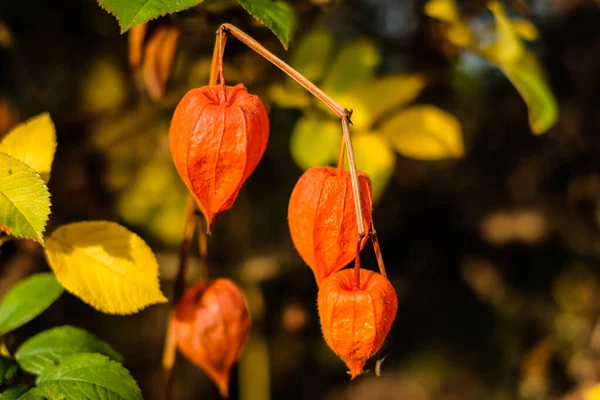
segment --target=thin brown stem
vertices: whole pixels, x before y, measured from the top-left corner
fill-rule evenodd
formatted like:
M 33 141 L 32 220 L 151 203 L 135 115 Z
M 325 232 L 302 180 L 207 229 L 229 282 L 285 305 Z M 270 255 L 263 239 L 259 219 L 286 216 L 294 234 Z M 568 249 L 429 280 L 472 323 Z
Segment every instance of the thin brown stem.
M 344 167 L 345 144 L 345 143 L 342 139 L 340 148 L 340 152 L 338 157 L 337 170 L 337 175 L 339 176 L 342 174 Z
M 209 85 L 213 86 L 217 84 L 220 72 L 222 72 L 223 56 L 225 48 L 227 37 L 226 33 L 219 30 L 217 34 L 214 47 L 209 80 Z
M 182 241 L 180 247 L 178 273 L 173 286 L 173 295 L 171 308 L 167 325 L 167 331 L 165 339 L 162 361 L 163 377 L 162 395 L 160 399 L 167 400 L 172 398 L 171 394 L 173 382 L 173 370 L 177 354 L 176 347 L 176 339 L 170 322 L 175 308 L 185 289 L 185 278 L 188 270 L 190 250 L 197 220 L 197 216 L 195 212 L 196 206 L 193 198 L 190 196 L 188 199 L 185 212 L 185 221 Z
M 341 118 L 345 144 L 349 165 L 352 182 L 352 186 L 354 198 L 355 207 L 357 222 L 358 234 L 360 238 L 364 237 L 366 232 L 361 204 L 361 192 L 355 160 L 349 125 L 351 112 L 345 109 L 345 115 Z
M 359 291 L 361 286 L 360 283 L 360 254 L 362 241 L 364 237 L 364 235 L 359 235 L 357 242 L 356 254 L 354 266 L 354 272 L 353 291 Z
M 381 250 L 380 247 L 373 220 L 371 223 L 371 228 L 370 233 L 371 239 L 378 264 L 380 273 L 383 277 L 387 277 L 386 271 Z
M 207 220 L 205 218 L 204 221 L 205 225 L 206 223 L 207 229 L 199 229 L 198 238 L 199 252 L 203 266 L 205 271 L 205 276 L 208 280 L 210 277 L 208 265 L 208 245 L 207 240 L 209 231 L 208 224 Z
M 246 45 L 280 69 L 301 85 L 329 108 L 338 118 L 342 118 L 345 114 L 345 109 L 337 103 L 320 89 L 306 78 L 282 60 L 276 56 L 247 34 L 238 28 L 230 24 L 226 23 L 221 25 L 217 31 L 217 35 L 222 32 L 231 34 Z

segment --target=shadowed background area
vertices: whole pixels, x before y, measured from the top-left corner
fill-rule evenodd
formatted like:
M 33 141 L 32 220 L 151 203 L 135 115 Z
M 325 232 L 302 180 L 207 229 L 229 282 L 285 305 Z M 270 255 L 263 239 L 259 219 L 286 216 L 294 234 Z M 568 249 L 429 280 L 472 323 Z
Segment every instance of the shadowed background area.
M 207 84 L 216 28 L 225 21 L 236 25 L 319 84 L 344 106 L 355 110 L 353 129 L 359 169 L 367 170 L 374 180 L 374 218 L 390 280 L 398 293 L 399 304 L 380 378 L 374 375 L 375 359 L 366 363 L 370 372 L 350 382 L 345 366 L 326 345 L 321 334 L 316 305 L 317 288 L 312 273 L 294 249 L 287 223 L 287 206 L 292 189 L 305 168 L 320 164 L 335 164 L 342 136 L 338 122 L 281 72 L 233 38 L 228 40 L 225 56 L 225 79 L 229 84 L 242 83 L 263 99 L 269 111 L 271 131 L 266 154 L 243 188 L 233 208 L 216 216 L 208 242 L 208 267 L 202 263 L 194 245 L 188 282 L 207 276 L 231 277 L 244 289 L 253 319 L 251 338 L 232 376 L 232 398 L 247 400 L 276 399 L 583 399 L 583 391 L 600 380 L 600 54 L 600 7 L 597 2 L 569 0 L 517 0 L 505 2 L 508 16 L 533 21 L 540 35 L 526 46 L 542 63 L 547 82 L 559 106 L 558 121 L 543 135 L 531 134 L 527 105 L 509 80 L 490 62 L 449 42 L 443 25 L 424 13 L 425 0 L 290 0 L 298 14 L 298 27 L 287 53 L 276 38 L 232 1 L 207 1 L 195 8 L 150 22 L 137 64 L 127 35 L 120 35 L 116 20 L 92 0 L 0 2 L 0 135 L 28 117 L 47 110 L 57 126 L 58 145 L 49 186 L 52 197 L 52 213 L 47 232 L 64 223 L 92 219 L 116 220 L 141 235 L 158 255 L 163 292 L 171 299 L 187 193 L 172 164 L 167 141 L 170 119 L 179 99 L 190 89 Z M 39 330 L 68 323 L 88 329 L 120 351 L 147 399 L 158 398 L 162 351 L 169 306 L 160 303 L 130 317 L 103 315 L 66 292 L 48 311 L 7 338 L 12 348 Z M 40 247 L 27 241 L 11 241 L 0 246 L 0 295 L 26 274 L 49 269 Z M 175 399 L 218 398 L 218 390 L 202 372 L 180 356 L 175 367 Z M 434 140 L 409 147 L 400 135 L 425 118 L 434 118 Z M 460 12 L 476 27 L 495 22 L 484 1 L 460 1 Z M 369 244 L 362 255 L 362 267 L 377 270 L 377 262 Z M 173 54 L 172 68 L 166 73 L 156 66 Z M 158 41 L 170 34 L 174 41 Z

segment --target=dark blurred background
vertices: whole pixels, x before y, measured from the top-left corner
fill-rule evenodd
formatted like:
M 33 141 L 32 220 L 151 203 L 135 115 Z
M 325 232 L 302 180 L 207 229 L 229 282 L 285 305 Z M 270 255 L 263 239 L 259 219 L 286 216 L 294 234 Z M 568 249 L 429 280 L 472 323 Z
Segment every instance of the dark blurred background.
M 271 121 L 270 143 L 263 160 L 245 185 L 233 208 L 217 216 L 209 242 L 209 275 L 231 277 L 245 289 L 253 319 L 252 336 L 241 361 L 232 373 L 232 399 L 583 399 L 583 390 L 600 381 L 600 7 L 597 2 L 578 0 L 517 0 L 506 4 L 511 13 L 531 19 L 541 34 L 530 46 L 543 65 L 560 108 L 559 121 L 546 135 L 533 136 L 528 125 L 527 107 L 513 86 L 497 69 L 447 46 L 438 35 L 436 22 L 423 14 L 424 0 L 293 0 L 300 21 L 288 54 L 269 30 L 260 26 L 235 2 L 208 1 L 196 8 L 149 23 L 149 37 L 161 27 L 174 27 L 180 32 L 172 72 L 167 84 L 157 83 L 146 64 L 133 71 L 128 61 L 128 36 L 120 34 L 116 20 L 92 0 L 20 1 L 0 0 L 0 134 L 38 112 L 49 111 L 57 127 L 58 145 L 51 178 L 52 212 L 48 232 L 66 222 L 93 219 L 120 221 L 148 241 L 160 260 L 163 292 L 171 297 L 187 192 L 174 171 L 167 144 L 170 117 L 179 99 L 189 89 L 207 84 L 215 30 L 222 21 L 237 25 L 287 61 L 294 53 L 296 44 L 316 29 L 327 32 L 334 42 L 330 57 L 348 42 L 368 41 L 376 54 L 353 53 L 357 64 L 369 56 L 376 59 L 370 66 L 373 76 L 423 73 L 428 82 L 413 104 L 432 104 L 450 113 L 460 120 L 465 150 L 463 157 L 436 161 L 416 160 L 392 153 L 373 214 L 388 272 L 399 297 L 399 307 L 381 377 L 374 376 L 374 359 L 367 364 L 371 372 L 350 382 L 344 364 L 327 347 L 321 335 L 316 306 L 317 289 L 312 274 L 295 251 L 287 227 L 287 202 L 302 171 L 290 153 L 290 138 L 299 119 L 309 112 L 301 99 L 284 108 L 273 87 L 285 84 L 284 75 L 234 39 L 227 41 L 225 75 L 229 83 L 241 82 L 266 101 Z M 103 315 L 66 293 L 47 312 L 9 337 L 12 348 L 41 329 L 68 323 L 88 329 L 120 350 L 148 400 L 156 397 L 160 383 L 160 366 L 168 305 L 155 305 L 131 317 Z M 48 269 L 40 248 L 27 241 L 12 241 L 0 247 L 0 293 L 31 272 Z M 217 389 L 202 372 L 180 356 L 175 371 L 177 399 L 218 399 Z M 484 1 L 461 1 L 461 12 L 474 18 L 487 13 Z M 190 282 L 207 274 L 194 247 Z M 366 246 L 362 267 L 377 269 L 374 253 Z M 353 71 L 343 71 L 340 76 L 351 86 Z

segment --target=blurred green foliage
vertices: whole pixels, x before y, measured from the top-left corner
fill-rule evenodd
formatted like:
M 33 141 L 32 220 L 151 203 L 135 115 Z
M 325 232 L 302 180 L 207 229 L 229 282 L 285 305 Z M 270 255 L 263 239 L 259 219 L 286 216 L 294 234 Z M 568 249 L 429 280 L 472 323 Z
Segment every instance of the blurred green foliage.
M 376 76 L 382 60 L 381 51 L 373 42 L 365 38 L 356 39 L 342 44 L 338 52 L 334 52 L 335 42 L 331 33 L 321 29 L 315 29 L 304 36 L 291 55 L 291 66 L 317 84 L 340 105 L 352 108 L 353 138 L 357 167 L 371 177 L 374 202 L 380 198 L 394 172 L 396 161 L 393 150 L 404 156 L 424 160 L 460 157 L 464 154 L 461 125 L 455 117 L 433 106 L 407 106 L 417 98 L 428 82 L 423 74 L 388 75 Z M 333 164 L 337 162 L 341 143 L 341 124 L 333 118 L 324 105 L 315 100 L 289 77 L 282 83 L 273 84 L 269 89 L 270 98 L 279 106 L 285 108 L 301 108 L 304 114 L 296 124 L 290 139 L 290 151 L 296 163 L 305 170 L 317 165 Z

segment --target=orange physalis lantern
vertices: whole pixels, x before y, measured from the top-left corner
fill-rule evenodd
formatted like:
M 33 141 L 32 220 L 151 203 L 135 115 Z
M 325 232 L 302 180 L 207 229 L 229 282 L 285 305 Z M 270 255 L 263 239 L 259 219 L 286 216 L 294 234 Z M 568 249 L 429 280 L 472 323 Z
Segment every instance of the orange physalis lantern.
M 243 184 L 255 168 L 262 157 L 267 145 L 269 133 L 269 122 L 266 108 L 258 96 L 250 95 L 241 83 L 234 87 L 222 85 L 206 86 L 189 91 L 178 104 L 172 119 L 169 136 L 170 149 L 177 171 L 193 195 L 209 226 L 215 214 L 228 209 L 232 206 Z
M 357 290 L 353 290 L 354 278 L 354 269 L 348 269 L 337 272 L 323 281 L 320 287 L 318 295 L 318 307 L 324 339 L 328 345 L 346 364 L 352 379 L 363 373 L 363 367 L 367 360 L 378 352 L 386 337 L 395 318 L 398 304 L 396 292 L 388 279 L 377 273 L 364 269 L 360 269 L 360 286 Z
M 219 279 L 212 281 L 201 280 L 187 290 L 178 304 L 171 322 L 179 350 L 192 362 L 207 373 L 219 388 L 222 397 L 227 398 L 230 370 L 240 356 L 249 336 L 250 318 L 245 298 L 241 290 L 229 279 Z
M 305 172 L 296 185 L 292 193 L 288 209 L 288 219 L 291 236 L 297 250 L 308 266 L 312 269 L 318 284 L 324 279 L 345 266 L 356 257 L 358 232 L 351 178 L 348 171 L 331 167 L 314 167 Z M 361 203 L 365 227 L 370 226 L 372 205 L 371 200 L 371 186 L 369 178 L 365 173 L 359 172 L 358 177 L 362 197 Z M 361 250 L 366 242 L 362 241 Z

